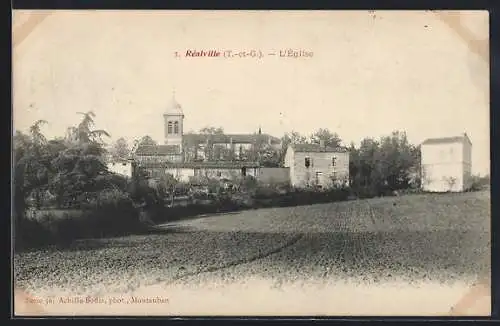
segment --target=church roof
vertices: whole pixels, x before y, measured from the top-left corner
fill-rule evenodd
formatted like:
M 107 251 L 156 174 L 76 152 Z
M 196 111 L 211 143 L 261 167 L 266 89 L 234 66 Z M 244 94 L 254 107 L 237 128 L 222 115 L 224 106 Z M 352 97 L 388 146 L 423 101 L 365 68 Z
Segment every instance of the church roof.
M 179 115 L 183 115 L 183 111 L 181 105 L 176 101 L 175 96 L 172 96 L 172 97 L 169 104 L 168 105 L 165 112 L 167 114 Z
M 175 155 L 179 155 L 180 153 L 180 147 L 177 145 L 141 145 L 136 149 L 135 153 L 136 155 L 145 156 L 154 156 Z
M 461 143 L 465 140 L 467 140 L 472 146 L 472 144 L 468 136 L 464 133 L 463 135 L 459 136 L 452 137 L 432 138 L 427 139 L 422 142 L 422 145 L 440 144 Z
M 260 140 L 267 142 L 271 141 L 271 144 L 276 145 L 281 143 L 281 140 L 279 138 L 266 134 L 227 134 L 217 135 L 195 134 L 184 134 L 183 137 L 185 142 L 190 143 L 204 143 L 208 140 L 213 143 L 226 144 L 230 143 L 231 141 L 235 144 L 253 144 Z
M 333 152 L 331 153 L 348 152 L 347 148 L 343 147 L 325 147 L 321 146 L 318 144 L 291 144 L 291 146 L 294 150 L 296 152 Z

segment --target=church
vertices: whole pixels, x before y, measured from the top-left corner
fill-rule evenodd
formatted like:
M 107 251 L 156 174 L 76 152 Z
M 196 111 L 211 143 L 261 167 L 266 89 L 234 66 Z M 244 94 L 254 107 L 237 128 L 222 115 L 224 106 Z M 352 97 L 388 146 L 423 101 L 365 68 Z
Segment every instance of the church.
M 158 145 L 139 145 L 133 153 L 134 161 L 148 172 L 153 178 L 158 177 L 160 173 L 166 172 L 186 181 L 190 176 L 194 176 L 200 173 L 209 174 L 219 177 L 235 178 L 235 174 L 242 175 L 254 175 L 258 173 L 259 163 L 258 149 L 263 149 L 281 150 L 281 139 L 262 133 L 260 129 L 253 134 L 202 134 L 184 133 L 185 117 L 181 106 L 173 96 L 163 115 L 164 131 L 164 144 Z

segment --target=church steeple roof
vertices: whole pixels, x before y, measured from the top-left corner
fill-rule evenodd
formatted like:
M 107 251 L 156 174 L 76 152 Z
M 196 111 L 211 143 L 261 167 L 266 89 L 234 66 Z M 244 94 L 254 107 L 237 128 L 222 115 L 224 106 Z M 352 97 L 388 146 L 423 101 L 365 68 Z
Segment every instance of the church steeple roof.
M 183 115 L 183 113 L 181 105 L 176 101 L 175 96 L 175 92 L 173 92 L 172 95 L 172 97 L 169 104 L 168 105 L 165 112 L 166 114 L 177 115 Z

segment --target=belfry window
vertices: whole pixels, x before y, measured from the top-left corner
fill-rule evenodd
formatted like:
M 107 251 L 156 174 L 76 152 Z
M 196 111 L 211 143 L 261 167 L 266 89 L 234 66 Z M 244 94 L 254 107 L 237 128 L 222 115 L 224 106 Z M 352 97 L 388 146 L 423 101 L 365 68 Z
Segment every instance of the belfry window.
M 168 134 L 172 134 L 173 132 L 173 124 L 170 120 L 168 123 Z
M 176 121 L 174 123 L 174 134 L 179 134 L 179 123 L 180 122 Z

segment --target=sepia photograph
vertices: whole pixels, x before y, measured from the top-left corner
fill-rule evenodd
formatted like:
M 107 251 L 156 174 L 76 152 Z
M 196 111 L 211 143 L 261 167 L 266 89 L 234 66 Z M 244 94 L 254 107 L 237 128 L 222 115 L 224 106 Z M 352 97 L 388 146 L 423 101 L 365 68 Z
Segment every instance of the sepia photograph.
M 12 10 L 12 177 L 13 313 L 17 316 L 491 316 L 491 274 L 489 22 L 488 11 L 349 11 L 57 10 Z

